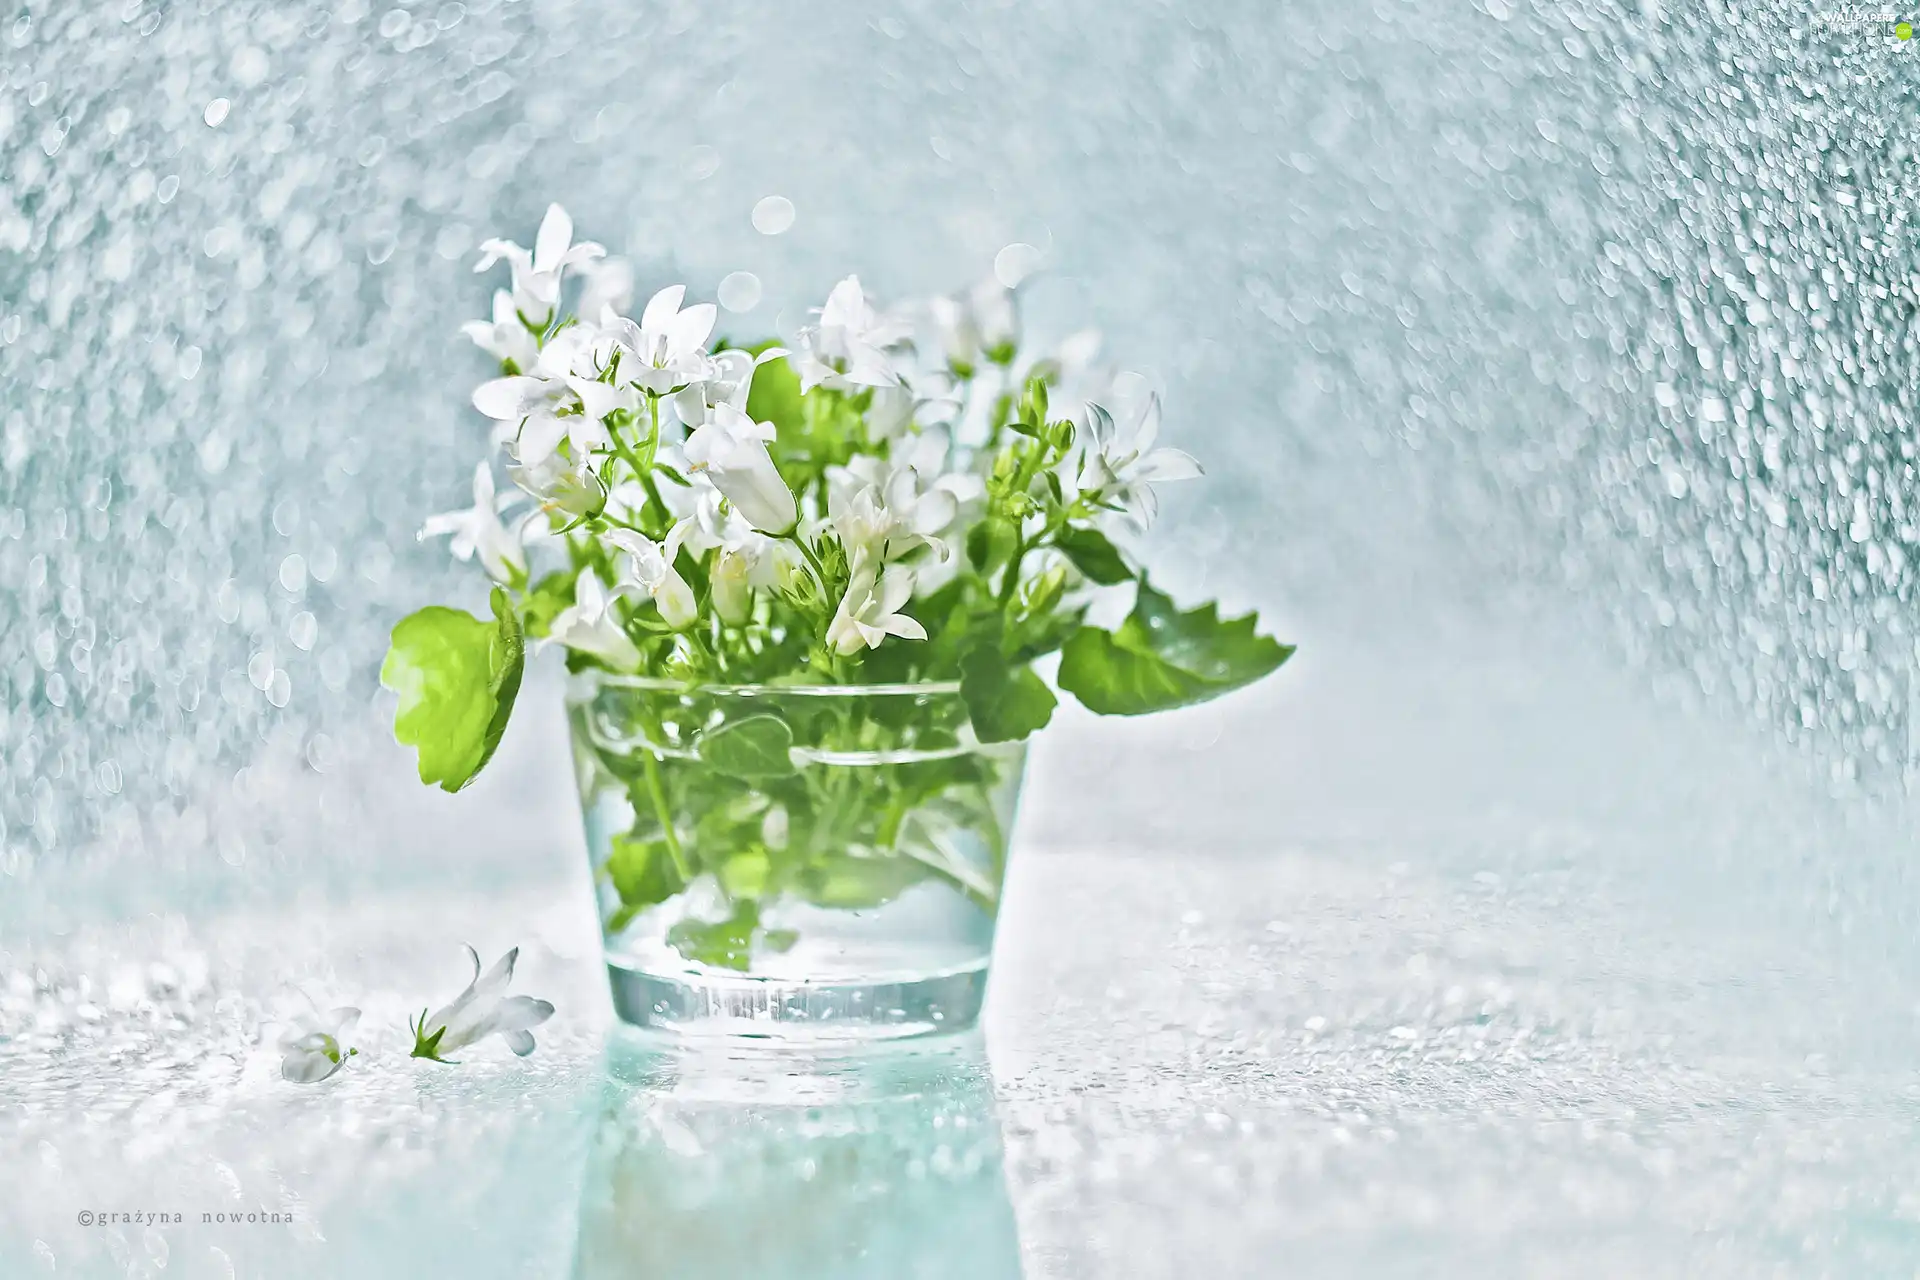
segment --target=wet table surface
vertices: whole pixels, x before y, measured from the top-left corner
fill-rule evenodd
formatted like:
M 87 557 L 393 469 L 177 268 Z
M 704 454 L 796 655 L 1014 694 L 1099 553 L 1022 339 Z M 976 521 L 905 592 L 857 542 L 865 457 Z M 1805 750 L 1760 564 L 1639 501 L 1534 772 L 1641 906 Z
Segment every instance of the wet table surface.
M 0 970 L 0 1276 L 304 1277 L 341 1275 L 895 1277 L 1910 1274 L 1920 1253 L 1912 998 L 1878 940 L 1871 896 L 1814 884 L 1806 850 L 1846 838 L 1817 789 L 1722 728 L 1624 696 L 1604 678 L 1526 678 L 1495 659 L 1453 667 L 1446 691 L 1384 656 L 1357 653 L 1245 699 L 1137 726 L 1068 716 L 1036 756 L 982 1034 L 850 1058 L 673 1049 L 614 1029 L 577 847 L 487 883 L 394 886 L 231 911 L 170 909 L 8 940 Z M 522 946 L 515 988 L 559 1006 L 530 1059 L 488 1043 L 451 1067 L 409 1060 L 406 1019 L 466 981 L 463 940 L 487 955 Z M 364 1009 L 356 1058 L 321 1086 L 287 1085 L 261 1027 L 303 993 Z M 536 828 L 480 793 L 463 819 L 504 839 Z M 549 723 L 509 750 L 545 760 L 559 730 Z

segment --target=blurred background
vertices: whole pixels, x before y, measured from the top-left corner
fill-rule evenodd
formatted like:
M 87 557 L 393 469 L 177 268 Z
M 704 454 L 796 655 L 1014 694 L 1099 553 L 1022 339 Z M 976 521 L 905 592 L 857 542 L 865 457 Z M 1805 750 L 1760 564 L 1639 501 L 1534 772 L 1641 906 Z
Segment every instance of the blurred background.
M 1036 751 L 987 1022 L 992 1160 L 1020 1240 L 962 1275 L 1608 1275 L 1909 1274 L 1920 1261 L 1920 996 L 1908 782 L 1920 760 L 1916 618 L 1920 43 L 1856 9 L 1765 0 L 998 3 L 179 3 L 20 4 L 0 20 L 0 1131 L 0 1271 L 11 1274 L 400 1275 L 406 1258 L 508 1275 L 567 1275 L 591 1214 L 606 1012 L 553 670 L 536 671 L 499 761 L 457 799 L 418 787 L 376 680 L 389 626 L 425 599 L 477 606 L 479 585 L 413 536 L 424 514 L 463 505 L 485 426 L 465 401 L 486 362 L 457 331 L 490 297 L 468 268 L 486 236 L 528 240 L 549 200 L 657 284 L 723 297 L 721 332 L 746 340 L 793 329 L 847 271 L 886 299 L 965 287 L 1014 241 L 1042 250 L 1025 323 L 1041 345 L 1088 325 L 1164 391 L 1168 441 L 1201 457 L 1210 481 L 1169 490 L 1152 566 L 1181 599 L 1218 594 L 1302 649 L 1279 677 L 1237 698 L 1135 725 L 1065 713 Z M 524 947 L 524 981 L 562 1007 L 534 1060 L 420 1077 L 395 1047 L 325 1096 L 263 1080 L 249 1029 L 298 988 L 396 1024 L 438 987 L 458 990 L 461 944 Z M 110 1196 L 147 1209 L 163 1189 L 183 1204 L 297 1203 L 301 1230 L 272 1238 L 74 1227 L 76 1208 Z M 918 1114 L 877 1131 L 910 1147 L 932 1131 Z

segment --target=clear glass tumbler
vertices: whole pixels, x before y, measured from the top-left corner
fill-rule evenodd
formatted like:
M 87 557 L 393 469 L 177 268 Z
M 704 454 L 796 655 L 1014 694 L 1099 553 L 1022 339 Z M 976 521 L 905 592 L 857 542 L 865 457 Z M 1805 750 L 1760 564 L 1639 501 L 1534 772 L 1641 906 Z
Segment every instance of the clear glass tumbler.
M 1024 768 L 1025 744 L 982 745 L 974 738 L 957 684 L 690 686 L 653 679 L 587 674 L 576 678 L 568 694 L 576 767 L 615 1007 L 629 1023 L 683 1033 L 826 1039 L 894 1038 L 962 1029 L 975 1023 L 984 993 L 1012 823 Z

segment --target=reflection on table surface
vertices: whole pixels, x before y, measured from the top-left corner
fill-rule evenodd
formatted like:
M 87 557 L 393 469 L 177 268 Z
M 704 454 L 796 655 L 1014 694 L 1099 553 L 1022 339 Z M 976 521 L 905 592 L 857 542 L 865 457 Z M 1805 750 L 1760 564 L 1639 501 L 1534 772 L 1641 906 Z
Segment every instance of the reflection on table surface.
M 573 1274 L 577 1280 L 753 1277 L 757 1280 L 955 1278 L 986 1280 L 1021 1276 L 1019 1246 L 1005 1180 L 990 1070 L 979 1035 L 807 1059 L 755 1048 L 686 1048 L 636 1033 L 618 1030 L 609 1037 L 602 1107 L 587 1166 Z

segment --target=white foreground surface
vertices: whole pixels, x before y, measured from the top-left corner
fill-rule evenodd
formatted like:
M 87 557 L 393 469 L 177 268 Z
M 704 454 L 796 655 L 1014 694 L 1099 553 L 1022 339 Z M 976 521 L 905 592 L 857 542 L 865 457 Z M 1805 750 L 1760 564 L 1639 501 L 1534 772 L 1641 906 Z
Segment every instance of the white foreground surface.
M 838 1094 L 796 1065 L 717 1093 L 695 1065 L 655 1092 L 608 1077 L 609 1012 L 577 848 L 530 851 L 520 877 L 195 920 L 159 913 L 0 954 L 0 1274 L 83 1276 L 559 1276 L 609 1273 L 606 1205 L 634 1240 L 631 1275 L 785 1274 L 997 1276 L 1021 1264 L 1027 1276 L 1705 1276 L 1906 1274 L 1920 1257 L 1912 996 L 1899 993 L 1898 899 L 1859 891 L 1899 844 L 1836 816 L 1793 766 L 1752 760 L 1740 734 L 1661 710 L 1601 678 L 1540 681 L 1460 644 L 1444 689 L 1383 654 L 1301 661 L 1264 691 L 1150 725 L 1066 717 L 1036 757 L 985 1025 L 994 1107 L 962 1045 L 974 1085 L 878 1085 L 891 1066 Z M 406 1016 L 459 990 L 464 940 L 488 954 L 523 945 L 516 988 L 560 1006 L 529 1061 L 488 1043 L 451 1068 L 407 1059 Z M 257 1029 L 297 988 L 366 1009 L 355 1061 L 319 1087 L 286 1085 Z M 506 762 L 539 773 L 559 726 L 523 725 Z M 1807 854 L 1843 842 L 1859 853 L 1856 885 L 1827 884 Z M 622 1114 L 651 1136 L 609 1174 L 606 1136 Z M 180 1212 L 178 1225 L 78 1224 L 82 1213 Z M 289 1214 L 285 1224 L 207 1224 L 204 1213 Z M 515 817 L 496 791 L 461 803 L 498 812 L 505 840 Z

